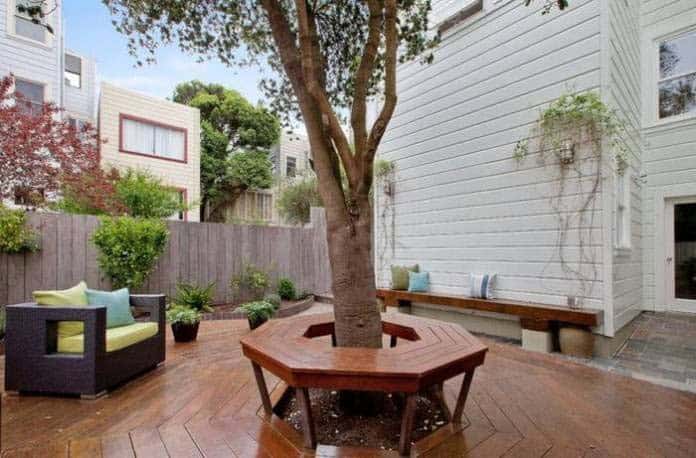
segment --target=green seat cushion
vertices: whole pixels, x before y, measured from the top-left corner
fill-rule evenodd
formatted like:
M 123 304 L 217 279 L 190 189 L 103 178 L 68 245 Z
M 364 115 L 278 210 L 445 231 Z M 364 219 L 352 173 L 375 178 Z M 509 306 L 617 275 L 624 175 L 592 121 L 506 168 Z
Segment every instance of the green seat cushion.
M 152 322 L 137 322 L 130 325 L 117 327 L 106 330 L 106 351 L 109 352 L 117 351 L 152 337 L 158 333 L 158 323 Z M 84 334 L 80 334 L 67 337 L 59 337 L 58 342 L 57 349 L 59 353 L 84 353 Z
M 35 301 L 38 305 L 51 306 L 64 306 L 83 307 L 88 305 L 86 293 L 87 286 L 84 281 L 71 288 L 65 290 L 47 291 L 34 291 L 33 296 Z M 63 321 L 58 323 L 58 337 L 69 337 L 83 333 L 83 323 L 80 321 Z
M 130 296 L 128 288 L 124 288 L 114 291 L 104 291 L 87 289 L 86 294 L 89 305 L 96 306 L 106 306 L 106 328 L 112 328 L 130 325 L 136 322 L 130 308 Z
M 419 265 L 418 264 L 411 266 L 405 266 L 391 265 L 391 271 L 392 279 L 391 288 L 395 290 L 407 290 L 409 285 L 409 272 L 419 272 Z

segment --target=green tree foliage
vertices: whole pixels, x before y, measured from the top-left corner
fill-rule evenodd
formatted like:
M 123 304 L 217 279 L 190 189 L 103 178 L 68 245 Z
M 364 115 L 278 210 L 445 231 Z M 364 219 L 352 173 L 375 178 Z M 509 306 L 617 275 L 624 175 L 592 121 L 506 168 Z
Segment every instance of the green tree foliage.
M 128 287 L 134 289 L 142 286 L 165 247 L 169 234 L 164 222 L 160 220 L 125 217 L 116 218 L 110 217 L 104 217 L 93 235 L 92 240 L 99 251 L 98 262 L 101 270 L 109 276 L 114 288 Z
M 209 84 L 196 80 L 180 83 L 174 91 L 173 100 L 198 108 L 201 113 L 202 146 L 201 167 L 201 215 L 203 220 L 222 220 L 221 210 L 227 205 L 231 205 L 242 192 L 250 188 L 269 188 L 272 184 L 272 165 L 268 158 L 268 152 L 271 146 L 278 141 L 280 133 L 280 124 L 278 118 L 262 106 L 254 106 L 239 93 L 217 84 Z
M 177 191 L 165 185 L 157 178 L 148 172 L 142 170 L 128 169 L 115 184 L 115 192 L 117 200 L 123 204 L 127 210 L 128 215 L 138 218 L 167 218 L 181 211 L 186 211 L 186 206 L 180 202 L 180 198 Z
M 14 210 L 6 208 L 0 202 L 0 253 L 14 254 L 28 252 L 33 252 L 39 250 L 38 234 L 26 225 L 26 212 L 22 210 Z
M 319 207 L 323 206 L 318 190 L 316 177 L 308 177 L 298 181 L 289 183 L 285 185 L 280 193 L 277 203 L 278 210 L 282 218 L 290 224 L 306 224 L 310 222 L 310 213 L 311 207 Z

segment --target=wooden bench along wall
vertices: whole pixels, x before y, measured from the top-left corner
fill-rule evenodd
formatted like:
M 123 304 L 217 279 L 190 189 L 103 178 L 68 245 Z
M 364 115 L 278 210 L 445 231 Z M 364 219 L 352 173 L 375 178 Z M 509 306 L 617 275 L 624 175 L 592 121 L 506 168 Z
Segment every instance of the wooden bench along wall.
M 383 300 L 386 307 L 410 306 L 412 302 L 422 303 L 445 306 L 455 308 L 518 316 L 523 329 L 535 331 L 548 331 L 552 322 L 572 324 L 589 328 L 601 325 L 603 321 L 603 311 L 592 309 L 573 309 L 530 303 L 506 300 L 482 299 L 468 297 L 443 295 L 430 293 L 417 293 L 399 290 L 377 289 L 377 297 Z

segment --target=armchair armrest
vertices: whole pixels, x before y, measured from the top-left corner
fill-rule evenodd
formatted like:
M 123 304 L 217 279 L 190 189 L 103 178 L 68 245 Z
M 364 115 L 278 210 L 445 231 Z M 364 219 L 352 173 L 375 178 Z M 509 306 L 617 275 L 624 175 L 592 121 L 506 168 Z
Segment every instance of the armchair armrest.
M 159 294 L 132 294 L 130 297 L 130 302 L 131 306 L 139 309 L 143 309 L 149 313 L 149 321 L 159 323 L 161 331 L 163 330 L 165 325 L 165 320 L 166 296 Z
M 6 348 L 8 352 L 20 351 L 36 356 L 56 352 L 57 340 L 57 321 L 81 321 L 84 325 L 84 357 L 89 358 L 105 352 L 106 326 L 106 306 L 40 306 L 34 303 L 24 303 L 26 304 L 7 305 L 6 310 L 6 335 L 7 339 Z

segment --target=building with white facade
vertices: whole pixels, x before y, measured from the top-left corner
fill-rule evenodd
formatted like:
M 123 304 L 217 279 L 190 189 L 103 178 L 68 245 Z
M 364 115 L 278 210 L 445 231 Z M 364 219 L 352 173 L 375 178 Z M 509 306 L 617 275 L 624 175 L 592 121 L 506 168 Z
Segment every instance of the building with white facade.
M 17 9 L 26 0 L 0 0 L 0 76 L 14 75 L 15 89 L 37 107 L 46 102 L 51 102 L 62 108 L 64 119 L 76 125 L 87 123 L 97 126 L 102 140 L 100 159 L 104 167 L 132 167 L 146 169 L 165 183 L 179 190 L 183 200 L 192 205 L 197 205 L 200 192 L 200 127 L 198 110 L 176 103 L 139 94 L 104 83 L 97 95 L 96 68 L 94 60 L 65 48 L 61 4 L 49 0 L 45 6 L 50 12 L 45 19 L 45 24 L 36 24 Z M 197 221 L 199 212 L 195 209 L 172 217 Z
M 568 9 L 542 15 L 543 0 L 527 6 L 519 0 L 434 0 L 433 20 L 443 35 L 431 65 L 409 62 L 398 69 L 398 106 L 381 146 L 380 155 L 397 166 L 392 200 L 379 199 L 381 207 L 376 210 L 378 283 L 385 288 L 389 285 L 389 264 L 417 264 L 430 273 L 432 291 L 467 296 L 470 273 L 496 273 L 495 297 L 533 303 L 567 306 L 571 297 L 586 307 L 604 310 L 604 324 L 593 331 L 608 338 L 625 334 L 632 319 L 643 310 L 696 310 L 696 192 L 696 0 L 572 0 Z M 584 225 L 567 230 L 562 262 L 559 253 L 559 218 L 551 201 L 558 192 L 558 177 L 548 173 L 533 146 L 522 162 L 513 156 L 517 142 L 528 140 L 541 111 L 565 92 L 596 91 L 628 127 L 620 140 L 628 153 L 628 169 L 619 175 L 608 149 L 603 153 L 600 184 Z M 519 338 L 521 330 L 517 319 L 448 312 L 450 316 L 486 331 Z M 566 184 L 576 190 L 568 200 L 584 198 L 588 189 L 571 180 Z M 564 262 L 583 273 L 583 281 L 567 273 Z M 386 204 L 388 223 L 379 221 Z M 433 312 L 424 304 L 417 308 L 422 313 Z

